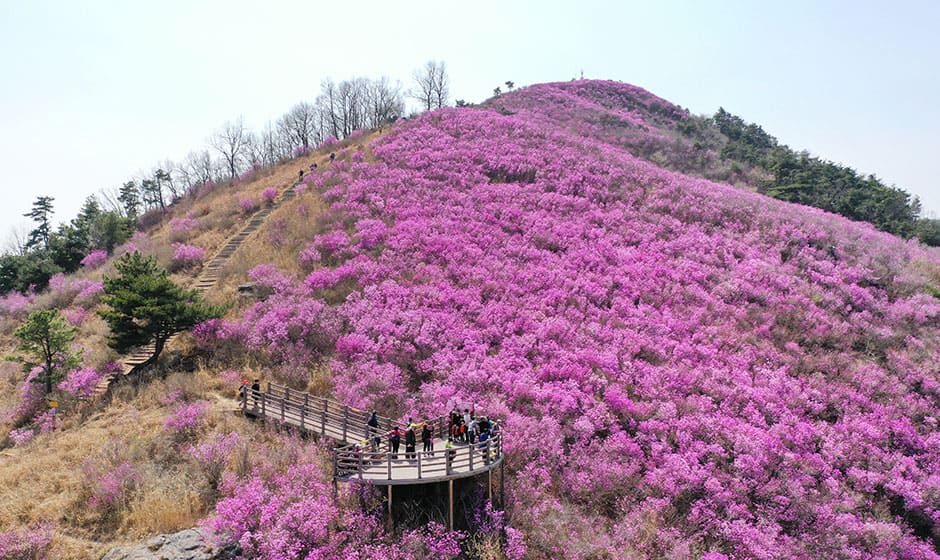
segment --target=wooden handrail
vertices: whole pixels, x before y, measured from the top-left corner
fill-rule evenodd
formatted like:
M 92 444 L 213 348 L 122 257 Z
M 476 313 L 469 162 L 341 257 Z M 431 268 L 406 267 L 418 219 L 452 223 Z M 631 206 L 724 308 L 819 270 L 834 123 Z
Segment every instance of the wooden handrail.
M 244 412 L 297 427 L 304 431 L 314 431 L 344 443 L 333 450 L 334 476 L 340 479 L 356 478 L 375 483 L 406 483 L 411 480 L 423 482 L 478 474 L 494 467 L 502 458 L 502 431 L 494 434 L 483 444 L 458 444 L 450 449 L 440 449 L 428 452 L 416 450 L 406 454 L 402 449 L 394 457 L 382 428 L 383 424 L 389 428 L 400 424 L 391 418 L 379 416 L 380 428 L 378 443 L 372 440 L 372 433 L 367 425 L 368 414 L 363 410 L 328 399 L 268 382 L 266 391 L 259 394 L 252 407 L 248 407 L 247 396 L 241 401 Z M 426 420 L 442 443 L 447 437 L 448 415 Z M 359 440 L 357 426 L 361 421 L 363 438 Z M 311 410 L 315 419 L 319 415 L 319 422 L 310 422 Z

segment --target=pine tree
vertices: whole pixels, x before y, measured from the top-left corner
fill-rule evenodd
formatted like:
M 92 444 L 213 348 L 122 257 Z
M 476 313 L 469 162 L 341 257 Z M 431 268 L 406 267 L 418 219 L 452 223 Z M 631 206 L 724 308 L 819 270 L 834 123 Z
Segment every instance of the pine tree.
M 139 213 L 140 205 L 139 191 L 136 182 L 132 181 L 127 181 L 120 187 L 119 192 L 118 200 L 121 204 L 127 217 L 135 220 Z
M 223 309 L 203 303 L 197 291 L 178 286 L 169 279 L 167 271 L 158 267 L 153 257 L 143 257 L 139 252 L 123 256 L 115 265 L 120 276 L 105 277 L 103 301 L 109 308 L 98 312 L 109 324 L 111 331 L 108 344 L 115 350 L 123 353 L 135 347 L 143 346 L 151 342 L 155 345 L 154 353 L 143 365 L 149 365 L 156 361 L 171 336 L 210 318 L 221 316 Z
M 52 204 L 55 198 L 47 196 L 39 196 L 33 204 L 32 210 L 23 215 L 32 219 L 38 226 L 29 233 L 27 244 L 28 249 L 34 247 L 42 243 L 42 248 L 49 249 L 49 240 L 51 229 L 50 221 L 53 210 Z

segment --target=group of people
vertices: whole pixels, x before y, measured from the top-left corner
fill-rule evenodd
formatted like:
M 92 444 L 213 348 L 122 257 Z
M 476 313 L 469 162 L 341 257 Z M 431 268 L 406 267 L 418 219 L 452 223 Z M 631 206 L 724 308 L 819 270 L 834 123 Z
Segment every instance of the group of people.
M 450 451 L 457 442 L 469 445 L 478 445 L 482 448 L 486 448 L 486 442 L 500 432 L 500 425 L 495 421 L 489 420 L 486 416 L 476 417 L 470 409 L 465 409 L 462 415 L 456 406 L 448 416 L 448 430 L 445 448 Z M 419 435 L 423 446 L 423 452 L 434 453 L 434 426 L 426 420 L 417 423 L 410 417 L 404 427 L 396 425 L 389 431 L 385 433 L 388 443 L 388 448 L 392 459 L 397 459 L 403 441 L 405 446 L 405 458 L 413 461 L 416 457 L 416 448 Z M 363 442 L 363 448 L 367 446 L 374 452 L 378 452 L 382 437 L 377 411 L 372 411 L 367 421 L 367 441 Z
M 253 383 L 249 386 L 248 379 L 243 379 L 239 391 L 239 398 L 243 405 L 243 406 L 247 406 L 247 399 L 250 391 L 253 402 L 253 407 L 257 409 L 257 403 L 261 393 L 260 379 L 254 379 Z
M 470 445 L 478 443 L 482 448 L 491 437 L 499 432 L 500 428 L 497 422 L 491 421 L 485 416 L 476 417 L 471 409 L 464 409 L 463 415 L 455 405 L 449 415 L 449 441 L 466 443 Z
M 298 182 L 303 182 L 305 171 L 302 167 L 298 174 Z M 309 168 L 311 173 L 318 169 L 318 166 L 316 162 L 310 164 Z M 336 156 L 335 152 L 331 152 L 329 157 L 331 164 L 335 160 Z
M 415 422 L 410 417 L 404 430 L 396 425 L 393 429 L 386 433 L 392 458 L 396 460 L 403 438 L 405 443 L 405 453 L 406 459 L 412 460 L 416 458 L 416 448 L 418 433 L 420 434 L 424 452 L 433 452 L 433 427 L 427 421 Z M 367 422 L 369 441 L 369 446 L 373 452 L 377 451 L 381 440 L 379 429 L 379 423 L 376 411 L 372 411 Z

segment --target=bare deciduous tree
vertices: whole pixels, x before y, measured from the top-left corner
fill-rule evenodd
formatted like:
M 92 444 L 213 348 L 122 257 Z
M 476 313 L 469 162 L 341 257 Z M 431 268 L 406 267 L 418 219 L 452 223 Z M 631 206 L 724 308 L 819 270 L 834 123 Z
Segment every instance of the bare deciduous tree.
M 246 149 L 246 144 L 248 140 L 248 132 L 241 116 L 235 122 L 230 121 L 225 123 L 221 129 L 212 138 L 210 142 L 212 146 L 222 155 L 229 172 L 230 178 L 234 179 L 238 173 L 239 166 L 242 162 Z
M 293 146 L 292 140 L 273 124 L 269 121 L 258 137 L 258 144 L 260 145 L 261 161 L 263 165 L 268 166 L 278 163 L 290 157 Z M 317 142 L 318 113 L 314 111 L 314 122 L 310 124 L 312 132 L 310 142 Z
M 316 102 L 317 108 L 324 117 L 327 133 L 339 139 L 342 135 L 340 111 L 339 110 L 339 99 L 338 88 L 331 78 L 327 78 L 321 82 L 321 94 L 317 97 Z
M 11 227 L 7 236 L 2 253 L 22 256 L 27 253 L 29 234 L 30 228 L 24 222 Z
M 190 187 L 194 184 L 203 184 L 212 181 L 216 175 L 216 166 L 208 150 L 203 150 L 200 152 L 190 152 L 187 156 L 185 164 L 190 174 L 191 182 Z
M 444 107 L 448 103 L 450 94 L 449 89 L 450 81 L 446 71 L 446 67 L 444 61 L 427 61 L 424 66 L 413 73 L 415 89 L 411 91 L 411 96 L 419 102 L 425 110 Z
M 367 113 L 367 127 L 376 128 L 393 121 L 404 113 L 404 104 L 401 94 L 401 87 L 399 83 L 391 84 L 387 77 L 383 77 L 369 82 L 366 93 Z
M 277 126 L 280 133 L 291 142 L 291 148 L 307 146 L 312 146 L 315 141 L 315 136 L 317 116 L 317 106 L 306 102 L 300 102 L 294 106 L 278 120 Z

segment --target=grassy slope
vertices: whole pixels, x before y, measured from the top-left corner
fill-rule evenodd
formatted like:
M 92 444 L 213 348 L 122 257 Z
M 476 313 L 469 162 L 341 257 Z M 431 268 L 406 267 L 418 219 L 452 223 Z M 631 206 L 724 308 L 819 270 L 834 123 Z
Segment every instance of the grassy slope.
M 52 519 L 57 528 L 51 557 L 64 559 L 97 558 L 114 546 L 136 542 L 151 535 L 192 527 L 211 510 L 216 496 L 201 470 L 180 456 L 184 446 L 234 431 L 250 435 L 244 446 L 248 455 L 260 445 L 272 442 L 271 437 L 235 415 L 235 387 L 218 376 L 218 372 L 199 368 L 196 372 L 172 373 L 166 378 L 138 386 L 119 386 L 111 403 L 65 403 L 58 430 L 38 436 L 24 447 L 8 447 L 0 451 L 0 531 Z M 322 167 L 328 165 L 328 152 L 318 152 L 260 172 L 256 178 L 231 186 L 222 184 L 202 195 L 177 202 L 144 236 L 138 236 L 133 243 L 144 253 L 154 255 L 163 266 L 170 265 L 175 241 L 200 246 L 209 258 L 247 219 L 238 206 L 238 201 L 249 196 L 259 201 L 261 191 L 272 186 L 282 192 L 295 182 L 298 170 L 316 162 Z M 300 271 L 296 256 L 318 229 L 317 217 L 323 206 L 317 195 L 308 191 L 274 211 L 261 229 L 245 243 L 208 296 L 214 302 L 237 302 L 236 287 L 247 280 L 247 270 L 263 262 L 273 262 L 283 269 Z M 136 488 L 114 515 L 103 515 L 87 506 L 92 486 L 85 471 L 95 466 L 110 465 L 127 460 L 137 473 Z M 206 400 L 211 403 L 208 421 L 196 436 L 183 443 L 175 440 L 162 424 L 174 406 L 161 401 L 171 391 L 181 391 L 187 401 Z M 118 357 L 106 346 L 107 326 L 92 314 L 83 323 L 76 339 L 97 365 Z M 15 354 L 14 329 L 30 309 L 64 305 L 59 294 L 41 294 L 31 307 L 16 317 L 0 316 L 0 353 Z M 22 374 L 18 363 L 0 363 L 0 412 L 15 406 Z M 186 217 L 197 219 L 199 226 L 187 232 L 172 231 L 171 220 Z M 114 271 L 110 262 L 98 270 L 78 273 L 72 277 L 98 280 Z M 174 273 L 173 278 L 182 285 L 191 282 L 199 270 Z M 185 338 L 168 350 L 185 350 L 189 342 Z M 272 232 L 280 231 L 284 242 L 271 244 Z M 252 375 L 250 360 L 246 359 L 244 375 Z M 0 426 L 0 436 L 5 435 L 12 426 Z M 364 144 L 375 135 L 361 139 Z

